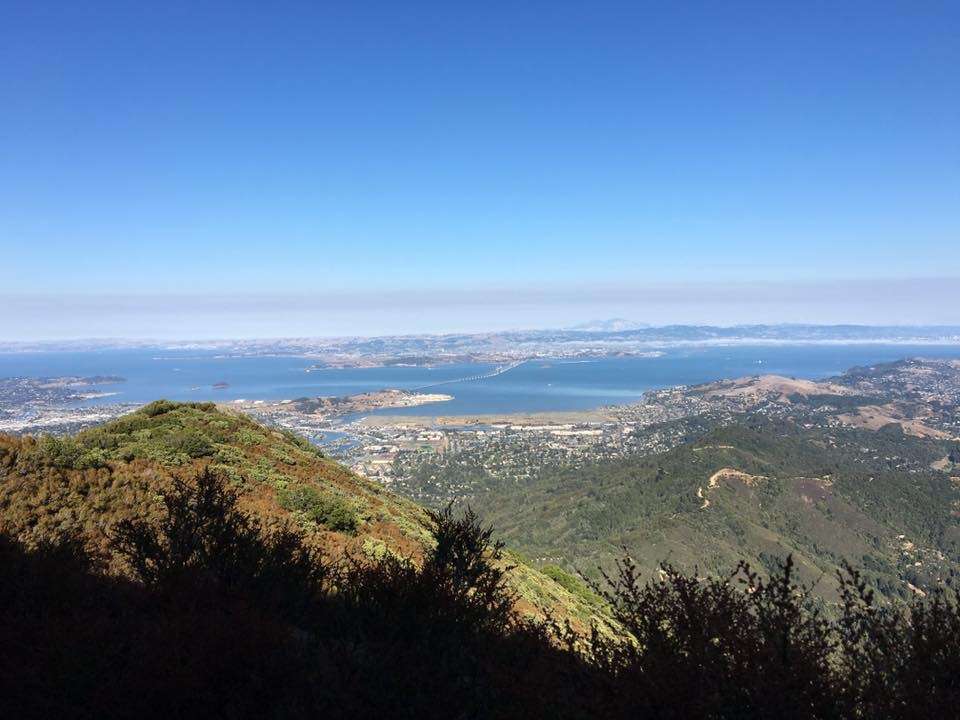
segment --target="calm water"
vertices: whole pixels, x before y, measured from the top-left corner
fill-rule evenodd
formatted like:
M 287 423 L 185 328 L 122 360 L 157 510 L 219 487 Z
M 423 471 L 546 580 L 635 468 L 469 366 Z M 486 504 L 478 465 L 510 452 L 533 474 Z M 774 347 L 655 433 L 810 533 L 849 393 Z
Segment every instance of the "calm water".
M 465 414 L 587 409 L 637 401 L 645 390 L 769 372 L 801 378 L 819 378 L 837 374 L 850 367 L 918 356 L 960 358 L 960 346 L 837 345 L 829 346 L 749 347 L 673 349 L 656 358 L 623 358 L 592 361 L 532 361 L 496 377 L 475 381 L 444 384 L 432 390 L 455 396 L 454 400 L 429 406 L 387 411 L 391 414 Z M 143 403 L 162 397 L 178 400 L 276 400 L 319 395 L 345 395 L 387 387 L 413 389 L 440 382 L 483 374 L 493 368 L 488 365 L 450 365 L 433 368 L 324 369 L 306 372 L 311 360 L 288 357 L 220 358 L 211 353 L 188 351 L 135 350 L 69 353 L 0 354 L 0 376 L 118 375 L 128 382 L 96 388 L 118 394 L 88 403 L 122 402 Z M 213 389 L 215 383 L 228 383 L 225 389 Z

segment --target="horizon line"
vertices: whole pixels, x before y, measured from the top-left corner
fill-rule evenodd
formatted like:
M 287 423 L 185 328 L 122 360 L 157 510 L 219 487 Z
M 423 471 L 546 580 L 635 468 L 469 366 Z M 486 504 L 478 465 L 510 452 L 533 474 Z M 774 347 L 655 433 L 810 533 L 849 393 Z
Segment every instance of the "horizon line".
M 607 329 L 571 326 L 566 327 L 544 326 L 464 331 L 318 335 L 230 336 L 195 338 L 115 336 L 78 336 L 65 338 L 17 339 L 0 339 L 0 347 L 27 346 L 49 346 L 83 344 L 95 346 L 107 346 L 118 343 L 151 347 L 167 345 L 190 345 L 240 343 L 273 343 L 396 338 L 438 338 L 458 336 L 474 336 L 553 332 L 596 334 L 636 333 L 677 328 L 697 329 L 744 330 L 767 328 L 804 328 L 825 330 L 846 328 L 866 330 L 925 330 L 929 335 L 908 339 L 945 340 L 949 338 L 928 336 L 933 332 L 950 332 L 960 335 L 960 324 L 938 323 L 857 323 L 849 322 L 807 323 L 786 321 L 782 322 L 721 324 L 715 323 L 635 323 L 635 327 L 619 329 Z M 771 343 L 846 343 L 892 341 L 893 338 L 741 338 L 747 340 Z M 651 338 L 648 342 L 666 345 L 700 344 L 721 341 L 731 341 L 737 338 L 667 339 Z M 623 318 L 611 318 L 576 324 L 580 326 L 618 321 L 634 323 Z M 960 337 L 950 339 L 960 342 Z

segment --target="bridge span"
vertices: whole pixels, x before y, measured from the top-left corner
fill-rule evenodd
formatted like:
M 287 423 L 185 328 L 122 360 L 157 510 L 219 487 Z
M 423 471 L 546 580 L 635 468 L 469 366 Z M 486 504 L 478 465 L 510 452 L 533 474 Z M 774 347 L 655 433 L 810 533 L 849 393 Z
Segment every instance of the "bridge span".
M 478 381 L 496 377 L 512 370 L 527 362 L 527 359 L 522 359 L 510 363 L 506 365 L 499 366 L 487 373 L 471 376 L 441 381 L 411 389 L 416 392 L 430 389 L 445 385 L 458 383 Z

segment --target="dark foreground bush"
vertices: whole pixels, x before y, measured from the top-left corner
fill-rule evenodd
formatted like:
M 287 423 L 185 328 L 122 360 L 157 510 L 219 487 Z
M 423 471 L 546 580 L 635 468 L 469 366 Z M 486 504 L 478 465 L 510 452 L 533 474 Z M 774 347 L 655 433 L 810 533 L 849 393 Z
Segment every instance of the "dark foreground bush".
M 162 523 L 128 522 L 116 527 L 113 550 L 129 564 L 129 579 L 111 577 L 79 543 L 69 540 L 29 552 L 9 538 L 0 538 L 0 718 L 116 718 L 156 717 L 303 718 L 870 718 L 956 717 L 960 701 L 960 618 L 955 597 L 939 591 L 901 608 L 879 608 L 854 570 L 845 574 L 839 619 L 828 619 L 812 606 L 804 589 L 794 584 L 790 559 L 767 581 L 743 565 L 728 579 L 701 579 L 665 567 L 659 579 L 643 583 L 627 559 L 604 592 L 622 631 L 579 642 L 567 632 L 517 618 L 499 547 L 472 513 L 457 518 L 448 510 L 431 515 L 435 545 L 419 565 L 388 555 L 377 562 L 354 560 L 334 565 L 315 555 L 293 529 L 268 532 L 236 509 L 235 497 L 217 477 L 206 472 L 166 496 L 166 515 Z

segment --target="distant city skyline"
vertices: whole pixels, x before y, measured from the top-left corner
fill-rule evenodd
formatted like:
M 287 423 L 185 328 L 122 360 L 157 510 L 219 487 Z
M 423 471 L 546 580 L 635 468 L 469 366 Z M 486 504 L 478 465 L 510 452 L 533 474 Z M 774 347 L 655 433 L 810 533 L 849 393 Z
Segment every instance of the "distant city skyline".
M 960 42 L 960 6 L 955 3 L 540 3 L 447 4 L 441 2 L 249 5 L 234 2 L 131 4 L 95 0 L 80 4 L 11 2 L 0 9 L 0 150 L 0 301 L 6 309 L 0 340 L 107 336 L 177 338 L 366 335 L 566 326 L 609 316 L 651 323 L 847 322 L 877 324 L 960 324 Z

